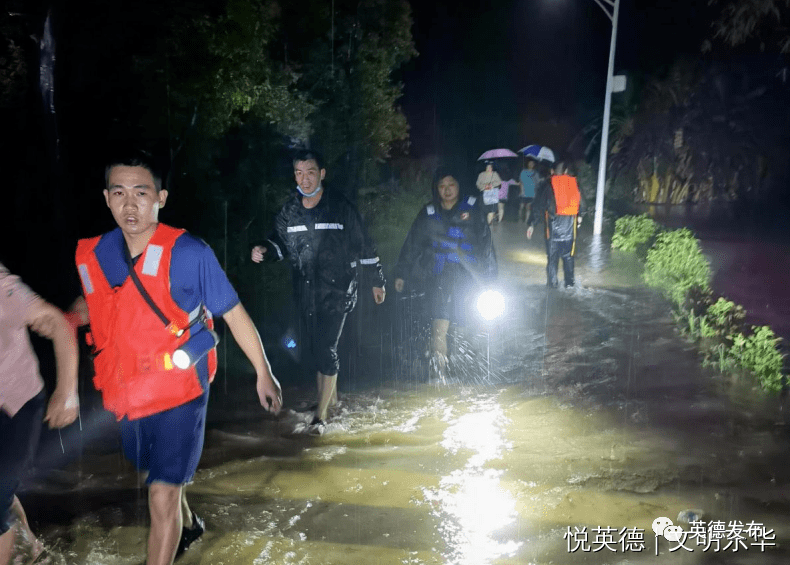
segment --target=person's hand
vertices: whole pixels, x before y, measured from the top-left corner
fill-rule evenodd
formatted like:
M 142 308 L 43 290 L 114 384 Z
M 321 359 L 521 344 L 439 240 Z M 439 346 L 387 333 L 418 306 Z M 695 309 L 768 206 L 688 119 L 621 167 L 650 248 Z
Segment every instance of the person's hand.
M 372 288 L 374 302 L 378 305 L 383 303 L 385 299 L 386 293 L 385 289 L 382 287 L 374 287 Z
M 529 226 L 526 233 L 527 239 L 531 239 L 531 238 L 533 234 L 534 228 L 533 226 Z
M 395 286 L 395 290 L 399 293 L 403 291 L 404 287 L 404 279 L 400 278 L 396 278 L 394 285 Z
M 256 263 L 260 263 L 263 259 L 266 252 L 266 247 L 258 245 L 252 248 L 251 257 L 252 261 Z
M 50 310 L 48 310 L 37 316 L 29 325 L 30 329 L 42 337 L 53 339 L 55 334 L 57 321 L 55 313 Z
M 282 406 L 282 393 L 280 385 L 276 378 L 272 375 L 266 376 L 259 376 L 256 383 L 256 388 L 261 406 L 268 411 L 274 414 L 278 413 Z
M 490 190 L 492 187 L 493 186 L 489 183 L 488 185 L 487 183 L 485 189 L 488 190 Z
M 79 399 L 76 391 L 66 391 L 56 388 L 48 404 L 46 415 L 43 421 L 48 422 L 50 429 L 62 428 L 72 423 L 78 417 L 79 403 Z

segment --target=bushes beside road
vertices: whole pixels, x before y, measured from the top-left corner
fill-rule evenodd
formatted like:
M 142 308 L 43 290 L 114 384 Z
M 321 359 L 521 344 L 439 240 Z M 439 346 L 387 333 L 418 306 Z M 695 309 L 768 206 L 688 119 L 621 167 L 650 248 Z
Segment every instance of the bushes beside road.
M 638 216 L 624 216 L 616 221 L 612 248 L 640 254 L 645 260 L 644 281 L 658 290 L 676 306 L 674 314 L 682 332 L 690 338 L 698 342 L 703 354 L 703 364 L 714 367 L 722 373 L 751 374 L 765 391 L 777 393 L 784 386 L 783 357 L 778 348 L 779 339 L 768 326 L 750 326 L 744 322 L 746 310 L 721 296 L 715 296 L 710 286 L 711 270 L 708 262 L 702 253 L 699 242 L 689 229 L 665 230 L 646 215 Z

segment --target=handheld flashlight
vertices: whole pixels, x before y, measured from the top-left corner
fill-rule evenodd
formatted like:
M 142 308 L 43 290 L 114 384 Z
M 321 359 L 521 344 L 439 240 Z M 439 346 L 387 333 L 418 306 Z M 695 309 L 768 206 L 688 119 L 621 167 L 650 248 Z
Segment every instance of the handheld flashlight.
M 218 344 L 219 340 L 218 334 L 212 330 L 205 328 L 196 332 L 178 349 L 172 354 L 172 361 L 175 366 L 180 369 L 187 369 L 195 364 L 213 348 Z
M 505 301 L 503 295 L 497 291 L 493 290 L 486 290 L 479 295 L 477 302 L 477 307 L 478 311 L 483 318 L 488 321 L 491 321 L 497 318 L 503 314 L 505 309 Z

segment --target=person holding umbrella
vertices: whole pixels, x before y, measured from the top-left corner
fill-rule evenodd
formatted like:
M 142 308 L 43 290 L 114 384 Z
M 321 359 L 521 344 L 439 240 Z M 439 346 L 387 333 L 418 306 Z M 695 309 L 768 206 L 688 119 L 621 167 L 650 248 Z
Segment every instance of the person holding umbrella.
M 548 147 L 535 144 L 522 147 L 518 152 L 524 156 L 524 167 L 520 175 L 521 194 L 519 212 L 519 218 L 523 218 L 525 221 L 530 218 L 532 203 L 538 197 L 544 181 L 548 175 L 546 171 L 549 165 L 555 163 L 555 157 L 553 151 Z
M 479 174 L 476 183 L 477 188 L 482 192 L 483 200 L 483 208 L 486 214 L 486 220 L 489 226 L 493 223 L 493 220 L 498 211 L 499 195 L 499 188 L 503 181 L 493 167 L 493 161 L 485 161 L 486 169 Z

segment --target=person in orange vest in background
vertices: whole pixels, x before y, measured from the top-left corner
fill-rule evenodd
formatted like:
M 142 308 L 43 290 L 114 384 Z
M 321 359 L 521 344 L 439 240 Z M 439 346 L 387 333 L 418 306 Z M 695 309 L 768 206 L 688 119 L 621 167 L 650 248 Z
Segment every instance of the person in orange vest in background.
M 101 391 L 104 406 L 119 419 L 124 454 L 141 471 L 147 473 L 148 503 L 151 520 L 147 552 L 147 565 L 168 565 L 204 532 L 204 524 L 187 505 L 184 486 L 192 480 L 202 453 L 209 388 L 216 369 L 216 335 L 213 331 L 213 316 L 222 316 L 234 338 L 255 369 L 257 394 L 262 407 L 276 414 L 282 405 L 281 387 L 273 375 L 257 331 L 210 247 L 196 236 L 158 222 L 158 212 L 165 204 L 169 193 L 162 185 L 162 177 L 151 156 L 144 151 L 129 151 L 110 159 L 105 169 L 105 201 L 119 227 L 101 236 L 78 241 L 76 262 L 83 293 L 72 306 L 68 315 L 74 326 L 89 324 L 94 353 L 95 385 Z
M 535 223 L 541 218 L 546 224 L 546 244 L 548 260 L 547 267 L 547 285 L 552 288 L 558 288 L 558 269 L 559 259 L 562 258 L 564 275 L 564 287 L 574 287 L 574 258 L 578 228 L 582 221 L 582 215 L 586 210 L 585 204 L 580 192 L 576 178 L 567 164 L 560 161 L 552 170 L 550 178 L 538 192 L 528 220 L 527 238 L 531 240 Z

